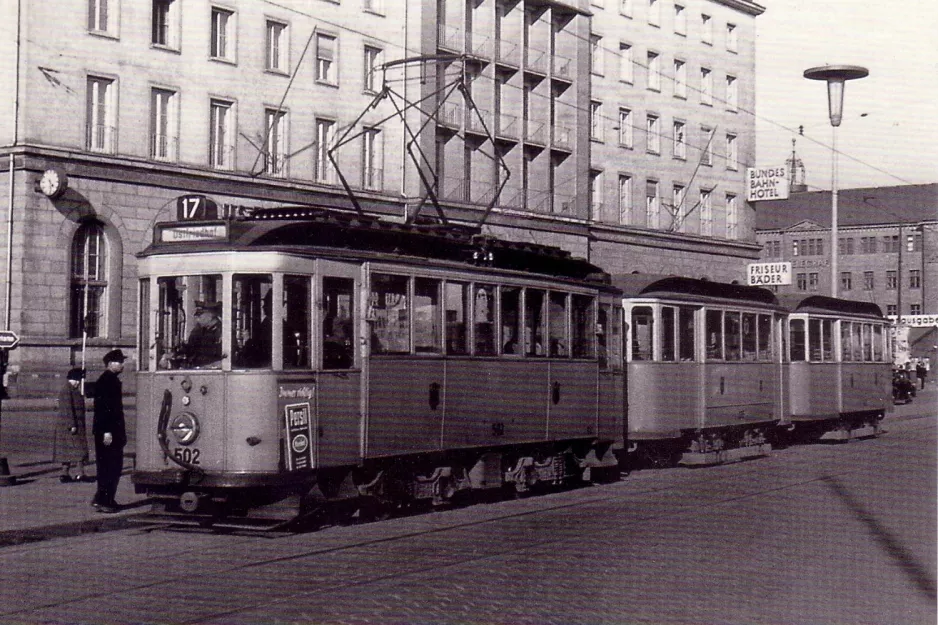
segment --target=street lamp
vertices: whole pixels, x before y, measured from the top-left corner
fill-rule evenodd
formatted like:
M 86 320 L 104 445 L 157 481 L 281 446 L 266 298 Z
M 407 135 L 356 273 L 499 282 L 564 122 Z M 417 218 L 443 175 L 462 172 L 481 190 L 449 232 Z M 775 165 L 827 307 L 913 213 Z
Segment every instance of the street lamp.
M 831 296 L 836 298 L 838 289 L 838 247 L 839 243 L 838 226 L 838 194 L 837 179 L 838 167 L 837 134 L 836 129 L 840 125 L 842 118 L 844 85 L 846 81 L 866 77 L 869 73 L 868 69 L 859 66 L 847 65 L 828 65 L 804 70 L 804 77 L 813 80 L 822 80 L 827 82 L 828 90 L 829 115 L 832 128 L 832 193 L 831 256 Z

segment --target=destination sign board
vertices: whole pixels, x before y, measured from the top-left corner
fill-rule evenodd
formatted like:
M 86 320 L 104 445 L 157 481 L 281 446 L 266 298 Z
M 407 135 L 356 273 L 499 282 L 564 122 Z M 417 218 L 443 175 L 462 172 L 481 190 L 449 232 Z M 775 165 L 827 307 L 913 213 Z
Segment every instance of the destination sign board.
M 776 167 L 772 168 L 747 168 L 746 185 L 748 202 L 757 201 L 783 199 L 789 198 L 789 191 L 788 170 L 784 167 Z
M 179 225 L 165 226 L 160 229 L 160 241 L 169 243 L 178 242 L 187 242 L 210 241 L 227 240 L 227 224 L 216 223 L 218 224 Z
M 790 262 L 776 262 L 774 263 L 752 263 L 747 265 L 748 286 L 756 286 L 789 285 L 792 283 L 792 266 Z

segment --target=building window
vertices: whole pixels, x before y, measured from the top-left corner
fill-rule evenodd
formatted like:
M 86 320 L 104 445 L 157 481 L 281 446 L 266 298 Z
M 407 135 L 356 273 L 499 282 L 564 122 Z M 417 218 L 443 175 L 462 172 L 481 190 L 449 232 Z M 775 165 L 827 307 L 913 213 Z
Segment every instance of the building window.
M 888 235 L 883 237 L 883 253 L 897 253 L 899 250 L 899 237 L 896 235 Z
M 646 225 L 650 228 L 659 228 L 659 220 L 660 208 L 658 190 L 658 182 L 653 180 L 648 180 L 646 183 Z
M 855 255 L 855 241 L 853 237 L 848 238 L 840 238 L 838 242 L 838 250 L 840 255 Z
M 648 114 L 646 118 L 647 150 L 649 153 L 656 154 L 660 154 L 660 138 L 658 126 L 659 119 L 656 115 Z
M 713 39 L 713 21 L 711 16 L 706 14 L 701 14 L 701 39 L 703 43 L 712 45 Z
M 874 290 L 874 271 L 864 271 L 864 290 L 869 291 Z
M 840 277 L 840 284 L 841 290 L 846 291 L 852 290 L 852 272 L 841 272 Z
M 712 226 L 713 222 L 712 205 L 712 191 L 707 189 L 701 189 L 700 194 L 700 234 L 706 236 L 712 236 Z
M 632 84 L 634 81 L 634 69 L 632 47 L 630 44 L 620 43 L 619 48 L 619 57 L 620 81 Z
M 898 282 L 897 271 L 893 270 L 886 270 L 886 290 L 896 290 L 898 286 Z
M 86 144 L 89 151 L 112 153 L 116 150 L 117 129 L 116 128 L 115 83 L 113 79 L 91 76 L 87 78 L 86 124 L 87 130 Z
M 280 177 L 285 176 L 286 152 L 286 112 L 276 109 L 265 109 L 265 122 L 267 135 L 264 174 Z
M 632 222 L 633 202 L 632 195 L 633 191 L 632 186 L 632 177 L 628 175 L 619 175 L 618 184 L 619 223 L 623 225 L 630 225 Z
M 659 56 L 656 52 L 649 51 L 647 55 L 648 81 L 648 90 L 660 91 L 661 85 L 661 80 Z
M 921 251 L 922 236 L 921 233 L 907 235 L 906 246 L 906 251 L 911 252 L 916 252 Z
M 686 63 L 681 60 L 675 59 L 673 68 L 674 96 L 679 98 L 686 99 L 687 95 L 686 70 Z
M 799 245 L 799 241 L 793 239 L 792 244 L 792 256 L 794 257 L 798 257 L 800 252 Z
M 618 140 L 620 146 L 631 149 L 633 146 L 633 138 L 632 115 L 631 110 L 624 108 L 619 108 L 619 117 Z
M 591 62 L 591 73 L 598 75 L 604 75 L 604 62 L 602 50 L 602 37 L 595 34 L 590 34 L 590 50 L 591 54 L 590 58 Z
M 233 131 L 234 121 L 232 117 L 232 102 L 212 99 L 210 105 L 210 166 L 217 169 L 224 169 L 229 170 L 233 168 Z
M 877 253 L 877 239 L 874 235 L 869 237 L 861 237 L 860 241 L 862 254 L 873 254 Z
M 681 231 L 686 216 L 685 197 L 686 188 L 682 185 L 676 184 L 672 188 L 672 203 L 671 207 L 672 227 L 672 231 Z
M 686 17 L 687 12 L 684 6 L 676 4 L 674 6 L 674 32 L 680 35 L 686 35 L 686 30 L 687 26 Z
M 602 102 L 591 101 L 590 106 L 590 138 L 597 141 L 603 141 L 602 111 Z
M 91 221 L 80 225 L 73 238 L 71 261 L 71 277 L 70 336 L 74 338 L 81 337 L 86 333 L 88 337 L 100 337 L 106 325 L 104 320 L 107 285 L 107 254 L 106 243 L 102 224 Z
M 235 32 L 234 23 L 234 13 L 230 11 L 217 8 L 211 9 L 211 37 L 210 56 L 215 59 L 233 60 L 234 56 L 234 40 L 229 36 Z
M 679 159 L 686 159 L 686 147 L 685 126 L 684 122 L 676 121 L 673 124 L 673 157 Z
M 913 315 L 921 315 L 922 313 L 922 305 L 920 304 L 910 304 L 910 314 Z
M 364 91 L 368 93 L 377 93 L 379 89 L 378 80 L 378 73 L 379 67 L 382 63 L 382 50 L 368 45 L 364 46 L 364 57 L 363 61 L 364 75 L 363 81 L 364 85 Z
M 921 274 L 920 270 L 909 270 L 909 289 L 917 289 L 921 288 Z
M 819 274 L 814 272 L 808 274 L 808 289 L 811 291 L 817 291 L 819 282 L 818 278 Z
M 737 138 L 736 135 L 727 132 L 726 137 L 726 167 L 730 170 L 738 170 Z
M 363 10 L 380 15 L 384 15 L 384 4 L 383 0 L 363 0 Z
M 887 304 L 886 307 L 886 312 L 887 316 L 897 316 L 897 314 L 898 308 L 896 304 Z
M 713 98 L 712 83 L 712 73 L 710 69 L 702 67 L 700 71 L 701 83 L 700 103 L 706 105 L 712 105 Z
M 376 128 L 366 128 L 362 135 L 363 144 L 362 159 L 362 172 L 363 176 L 362 185 L 365 189 L 374 190 L 383 190 L 383 152 L 381 131 Z
M 603 177 L 601 171 L 590 171 L 590 219 L 601 222 L 602 218 L 604 205 L 603 202 Z
M 702 149 L 701 160 L 701 165 L 710 167 L 713 163 L 713 131 L 710 127 L 701 126 L 701 134 L 703 138 L 703 143 L 704 145 Z
M 177 132 L 178 128 L 178 110 L 176 93 L 172 91 L 154 88 L 151 92 L 151 103 L 150 132 L 151 136 L 150 155 L 152 159 L 172 161 L 176 159 L 178 146 Z
M 333 36 L 322 34 L 317 34 L 316 41 L 316 55 L 317 59 L 316 70 L 316 81 L 323 83 L 333 85 L 337 84 L 336 58 L 337 56 L 337 39 Z
M 728 51 L 736 52 L 738 48 L 738 42 L 737 29 L 736 25 L 727 22 L 726 29 L 726 47 Z
M 796 286 L 797 290 L 802 291 L 807 291 L 807 273 L 797 273 L 796 278 Z
M 738 206 L 736 194 L 726 194 L 726 236 L 730 239 L 736 239 L 738 236 Z
M 178 16 L 178 11 L 179 0 L 152 0 L 152 21 L 151 44 L 175 49 L 178 45 L 177 34 L 179 29 Z
M 88 0 L 88 30 L 97 33 L 109 33 L 109 0 Z
M 334 184 L 336 179 L 335 170 L 328 156 L 328 151 L 334 140 L 335 121 L 319 119 L 316 122 L 317 139 L 316 152 L 316 167 L 315 176 L 317 182 L 329 184 Z
M 619 0 L 619 12 L 623 15 L 627 17 L 632 17 L 633 11 L 633 0 Z
M 287 72 L 287 61 L 286 56 L 288 48 L 287 43 L 287 25 L 276 21 L 268 20 L 266 26 L 266 69 L 271 71 L 280 72 Z
M 738 85 L 736 77 L 727 74 L 726 79 L 726 109 L 735 113 L 738 109 Z
M 660 10 L 661 2 L 658 0 L 648 0 L 648 24 L 655 26 L 660 26 Z

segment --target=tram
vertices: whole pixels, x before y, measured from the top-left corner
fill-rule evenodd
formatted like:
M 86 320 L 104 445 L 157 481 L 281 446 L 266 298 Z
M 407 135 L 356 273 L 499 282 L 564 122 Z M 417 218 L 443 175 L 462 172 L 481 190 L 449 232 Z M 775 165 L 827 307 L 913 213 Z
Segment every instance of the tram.
M 773 293 L 767 289 L 684 277 L 637 274 L 614 276 L 613 283 L 623 291 L 623 307 L 627 324 L 626 337 L 629 461 L 633 466 L 709 465 L 766 455 L 771 451 L 774 429 L 787 413 L 786 397 L 782 393 L 783 374 L 780 357 L 780 339 L 785 313 Z
M 779 299 L 788 312 L 786 327 L 786 341 L 788 352 L 787 376 L 790 416 L 786 424 L 795 440 L 827 440 L 842 441 L 860 437 L 874 436 L 880 433 L 880 421 L 884 418 L 887 408 L 892 406 L 892 371 L 889 342 L 888 321 L 876 304 L 815 295 L 780 295 Z
M 349 510 L 426 503 L 445 504 L 464 492 L 506 488 L 522 492 L 535 487 L 620 475 L 615 451 L 625 445 L 621 297 L 602 270 L 557 248 L 482 237 L 477 229 L 439 224 L 408 224 L 334 209 L 299 207 L 255 210 L 223 219 L 217 214 L 177 215 L 177 220 L 155 224 L 152 244 L 139 254 L 139 369 L 137 381 L 137 465 L 132 477 L 136 490 L 154 501 L 153 515 L 179 523 L 239 527 L 282 527 L 339 502 Z

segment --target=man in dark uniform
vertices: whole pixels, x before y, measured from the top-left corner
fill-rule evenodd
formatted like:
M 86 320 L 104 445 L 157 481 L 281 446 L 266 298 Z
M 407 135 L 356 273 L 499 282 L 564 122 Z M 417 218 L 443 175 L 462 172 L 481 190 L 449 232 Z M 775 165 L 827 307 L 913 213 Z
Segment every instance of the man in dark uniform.
M 126 358 L 119 348 L 107 353 L 103 358 L 105 370 L 97 380 L 94 396 L 93 434 L 95 446 L 97 473 L 97 490 L 91 505 L 103 512 L 115 512 L 119 510 L 115 497 L 123 466 L 123 449 L 127 442 L 122 401 L 122 384 L 118 375 L 123 371 Z
M 191 332 L 183 350 L 188 365 L 196 367 L 215 366 L 222 359 L 221 342 L 221 321 L 220 317 L 222 306 L 221 302 L 197 302 L 195 314 L 196 323 Z

